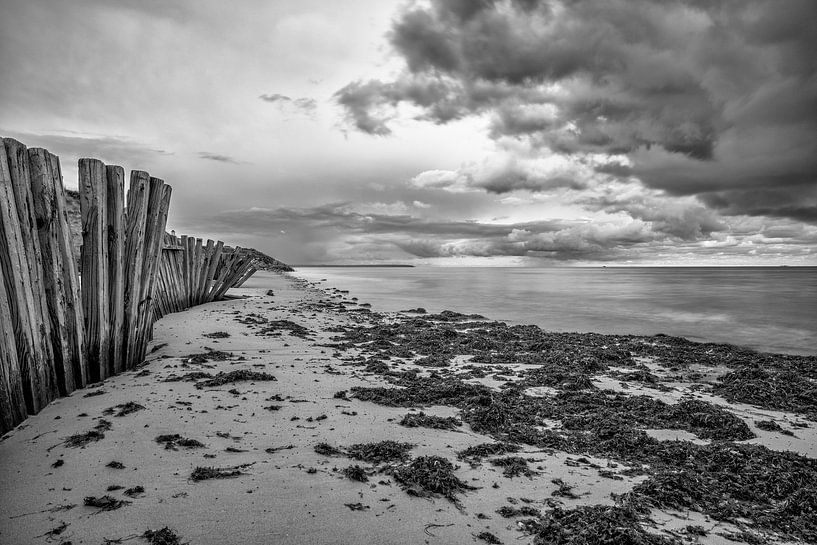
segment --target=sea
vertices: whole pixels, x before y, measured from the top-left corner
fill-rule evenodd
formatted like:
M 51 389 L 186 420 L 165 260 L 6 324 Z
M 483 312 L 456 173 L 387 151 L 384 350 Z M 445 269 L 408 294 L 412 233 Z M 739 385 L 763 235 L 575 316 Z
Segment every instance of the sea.
M 398 311 L 421 307 L 432 313 L 446 309 L 477 314 L 512 324 L 534 324 L 551 331 L 651 335 L 661 333 L 699 341 L 735 344 L 766 352 L 817 355 L 817 267 L 620 267 L 544 268 L 447 267 L 419 266 L 409 267 L 301 267 L 292 274 L 320 285 L 349 291 L 348 296 L 371 304 L 374 311 Z M 264 287 L 264 279 L 269 273 L 257 273 L 244 287 Z

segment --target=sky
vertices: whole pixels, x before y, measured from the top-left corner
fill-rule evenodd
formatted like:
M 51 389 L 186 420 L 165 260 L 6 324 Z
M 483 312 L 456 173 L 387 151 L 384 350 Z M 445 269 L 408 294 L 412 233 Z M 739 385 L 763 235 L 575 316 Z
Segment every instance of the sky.
M 813 0 L 249 0 L 230 2 L 206 0 L 0 0 L 0 134 L 60 155 L 66 187 L 76 188 L 76 161 L 83 156 L 148 172 L 174 186 L 168 229 L 259 249 L 291 264 L 393 263 L 522 266 L 619 265 L 817 265 L 817 3 Z

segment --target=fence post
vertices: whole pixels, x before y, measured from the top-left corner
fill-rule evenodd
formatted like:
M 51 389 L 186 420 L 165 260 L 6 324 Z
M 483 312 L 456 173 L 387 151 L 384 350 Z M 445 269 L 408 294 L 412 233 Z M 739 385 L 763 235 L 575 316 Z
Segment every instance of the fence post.
M 4 434 L 25 419 L 27 411 L 25 397 L 23 393 L 23 383 L 20 368 L 17 357 L 17 346 L 15 340 L 11 311 L 5 286 L 5 280 L 2 267 L 0 267 L 0 435 Z M 0 224 L 0 233 L 3 229 L 2 223 Z
M 109 370 L 111 374 L 118 374 L 124 370 L 124 293 L 125 289 L 124 272 L 125 237 L 124 226 L 125 220 L 124 213 L 124 169 L 119 166 L 106 166 L 107 209 L 106 214 L 106 232 L 108 247 L 108 286 L 110 326 L 110 343 Z
M 51 329 L 51 346 L 58 389 L 61 395 L 66 395 L 85 384 L 82 372 L 84 365 L 84 356 L 82 342 L 82 318 L 77 316 L 76 292 L 77 280 L 73 253 L 65 208 L 65 200 L 58 160 L 46 150 L 32 147 L 28 152 L 30 167 L 30 180 L 42 260 L 44 292 L 39 296 L 46 301 Z
M 143 171 L 132 171 L 127 198 L 127 217 L 125 263 L 125 319 L 123 344 L 125 349 L 125 367 L 130 369 L 135 358 L 137 325 L 139 317 L 139 311 L 141 279 L 144 257 L 146 220 L 148 201 L 148 192 L 149 174 Z
M 110 316 L 108 292 L 108 243 L 106 234 L 107 208 L 107 187 L 105 166 L 100 160 L 84 158 L 79 160 L 79 189 L 82 221 L 83 243 L 81 254 L 81 281 L 83 308 L 85 316 L 86 350 L 89 368 L 89 379 L 93 382 L 109 377 L 110 344 Z
M 146 250 L 142 273 L 142 296 L 140 304 L 146 305 L 140 312 L 142 319 L 139 323 L 137 338 L 138 347 L 135 353 L 135 359 L 130 362 L 131 366 L 140 363 L 144 358 L 147 343 L 151 336 L 153 323 L 152 300 L 158 261 L 160 256 L 172 190 L 160 179 L 151 177 L 145 240 Z
M 25 146 L 16 140 L 5 138 L 3 142 L 1 185 L 5 194 L 0 201 L 7 201 L 8 208 L 3 212 L 6 234 L 6 250 L 2 259 L 7 286 L 7 293 L 15 326 L 16 343 L 29 413 L 34 414 L 58 395 L 56 378 L 52 364 L 53 358 L 50 341 L 51 337 L 47 306 L 43 297 L 42 265 L 29 178 L 28 155 Z

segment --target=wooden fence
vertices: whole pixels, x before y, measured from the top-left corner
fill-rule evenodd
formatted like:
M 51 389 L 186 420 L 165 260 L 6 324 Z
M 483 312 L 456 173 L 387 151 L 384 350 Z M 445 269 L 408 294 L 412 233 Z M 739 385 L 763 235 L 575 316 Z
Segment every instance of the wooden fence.
M 155 321 L 162 316 L 223 297 L 229 288 L 242 283 L 255 272 L 254 259 L 240 248 L 229 249 L 221 242 L 169 235 L 165 231 L 172 187 L 142 171 L 131 171 L 126 200 L 125 195 L 125 170 L 94 159 L 79 159 L 79 190 L 83 241 L 78 271 L 74 255 L 59 158 L 42 148 L 27 148 L 16 140 L 4 138 L 0 147 L 0 435 L 56 398 L 142 363 Z

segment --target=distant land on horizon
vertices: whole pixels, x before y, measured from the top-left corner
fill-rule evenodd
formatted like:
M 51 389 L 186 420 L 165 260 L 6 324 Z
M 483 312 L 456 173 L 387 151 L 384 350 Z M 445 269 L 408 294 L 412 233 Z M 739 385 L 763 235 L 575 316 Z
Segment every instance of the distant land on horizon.
M 404 264 L 297 264 L 291 266 L 294 268 L 362 268 L 360 267 L 369 268 L 412 268 L 416 265 Z

